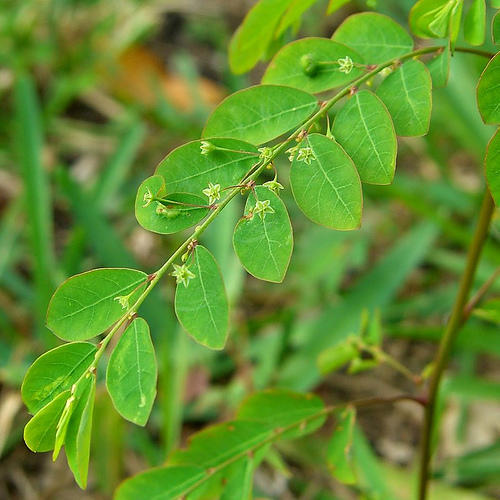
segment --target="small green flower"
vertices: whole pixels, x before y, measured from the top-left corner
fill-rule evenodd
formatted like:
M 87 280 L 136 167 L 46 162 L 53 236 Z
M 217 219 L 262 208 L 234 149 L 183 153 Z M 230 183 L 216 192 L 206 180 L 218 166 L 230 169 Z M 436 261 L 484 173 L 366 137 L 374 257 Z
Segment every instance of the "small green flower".
M 189 284 L 190 280 L 196 277 L 195 274 L 190 271 L 188 267 L 184 264 L 179 266 L 180 265 L 173 264 L 174 271 L 170 274 L 176 278 L 176 283 L 178 284 L 182 283 L 186 288 Z
M 292 147 L 287 150 L 286 149 L 286 154 L 290 155 L 288 157 L 288 158 L 291 163 L 294 159 L 296 155 L 299 148 L 298 144 L 297 146 Z
M 273 149 L 269 147 L 263 147 L 258 149 L 259 153 L 260 151 L 259 159 L 265 161 L 270 161 L 272 158 L 273 153 Z
M 345 56 L 344 58 L 340 58 L 336 61 L 339 65 L 339 71 L 343 73 L 348 74 L 353 70 L 354 64 L 352 60 L 349 56 Z
M 262 221 L 264 219 L 266 215 L 266 214 L 275 212 L 273 208 L 270 205 L 270 200 L 258 200 L 255 205 L 253 209 L 253 214 L 258 214 Z
M 277 194 L 279 194 L 279 191 L 284 189 L 283 185 L 281 185 L 276 179 L 272 179 L 274 180 L 266 182 L 262 185 L 265 187 L 266 187 Z
M 297 157 L 297 161 L 303 161 L 308 165 L 310 165 L 312 161 L 316 159 L 311 147 L 306 147 L 304 148 L 300 148 L 298 151 Z
M 145 194 L 144 192 L 143 201 L 144 203 L 142 207 L 144 208 L 150 205 L 153 199 L 153 195 L 150 190 L 151 189 L 147 188 Z
M 200 150 L 202 155 L 208 155 L 208 154 L 216 149 L 216 146 L 211 143 L 207 141 L 201 141 L 200 146 Z
M 202 191 L 209 199 L 208 203 L 211 205 L 221 198 L 221 188 L 220 184 L 215 184 L 215 185 L 210 182 L 209 183 L 207 188 L 206 188 Z

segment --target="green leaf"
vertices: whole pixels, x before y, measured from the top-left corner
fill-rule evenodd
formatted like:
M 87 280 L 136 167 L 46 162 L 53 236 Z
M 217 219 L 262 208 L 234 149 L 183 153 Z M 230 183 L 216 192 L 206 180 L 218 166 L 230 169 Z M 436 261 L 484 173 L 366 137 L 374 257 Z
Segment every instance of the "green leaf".
M 343 230 L 349 230 L 358 228 L 361 222 L 362 204 L 362 196 L 360 179 L 353 162 L 338 143 L 320 134 L 312 134 L 300 143 L 300 148 L 311 148 L 314 158 L 309 165 L 304 161 L 299 161 L 297 155 L 293 161 L 291 169 L 290 180 L 294 197 L 299 207 L 306 216 L 314 222 L 332 229 Z
M 493 43 L 497 44 L 495 45 L 500 45 L 500 12 L 497 12 L 493 18 L 492 23 L 492 37 Z
M 464 21 L 464 34 L 466 41 L 472 45 L 482 45 L 485 39 L 486 25 L 486 7 L 485 0 L 474 0 L 466 15 Z
M 232 72 L 237 74 L 246 72 L 254 66 L 264 54 L 268 46 L 271 42 L 276 28 L 282 16 L 293 0 L 259 0 L 247 14 L 243 22 L 232 37 L 229 47 L 229 63 Z
M 422 38 L 443 38 L 447 37 L 450 31 L 451 19 L 453 9 L 456 4 L 456 0 L 419 0 L 411 9 L 409 18 L 409 22 L 412 32 L 416 35 Z
M 422 62 L 417 60 L 409 60 L 395 70 L 382 82 L 377 90 L 377 94 L 386 105 L 392 117 L 397 135 L 402 136 L 418 136 L 427 134 L 430 122 L 432 103 L 432 85 L 430 73 Z
M 209 118 L 202 135 L 204 137 L 227 137 L 245 140 L 256 145 L 262 144 L 282 135 L 306 120 L 317 108 L 317 101 L 313 96 L 300 90 L 289 87 L 272 85 L 258 85 L 235 93 L 226 98 L 213 112 Z
M 70 418 L 66 434 L 65 444 L 65 448 L 68 464 L 80 488 L 85 489 L 87 484 L 88 468 L 90 452 L 90 446 L 92 427 L 92 421 L 95 397 L 96 383 L 96 376 L 93 374 L 86 385 L 85 390 L 78 399 L 78 402 Z
M 500 80 L 500 51 L 489 62 L 481 75 L 477 88 L 477 100 L 480 113 L 485 124 L 495 124 L 500 123 L 500 84 L 498 83 Z
M 233 246 L 242 266 L 252 275 L 259 279 L 278 283 L 283 281 L 289 264 L 293 248 L 293 237 L 291 223 L 285 205 L 274 192 L 264 186 L 256 186 L 253 194 L 249 194 L 245 208 L 245 215 L 236 225 L 233 236 Z M 269 200 L 269 212 L 263 214 L 254 212 L 258 201 L 266 205 Z
M 24 439 L 26 444 L 32 451 L 39 452 L 51 451 L 54 447 L 56 435 L 56 427 L 70 394 L 69 390 L 61 393 L 54 399 L 40 410 L 27 424 L 24 429 Z
M 222 189 L 238 183 L 256 162 L 257 149 L 249 143 L 231 139 L 209 139 L 215 147 L 228 149 L 233 151 L 214 150 L 205 155 L 201 154 L 201 140 L 193 141 L 176 148 L 163 159 L 158 166 L 155 173 L 162 176 L 165 181 L 166 191 L 171 192 L 193 193 L 206 199 L 202 191 L 211 183 L 220 185 Z
M 490 0 L 491 4 L 492 7 L 498 9 L 500 9 L 500 0 Z
M 485 171 L 489 189 L 496 205 L 500 207 L 500 128 L 496 132 L 488 144 L 485 161 Z
M 407 54 L 413 50 L 413 41 L 409 34 L 397 23 L 390 18 L 384 15 L 376 13 L 368 12 L 353 15 L 349 17 L 337 28 L 332 37 L 333 40 L 344 44 L 352 48 L 364 58 L 364 62 L 368 64 L 375 64 L 382 63 L 394 58 Z
M 284 389 L 271 389 L 252 394 L 246 398 L 238 409 L 237 420 L 250 420 L 265 423 L 272 429 L 284 428 L 301 422 L 305 423 L 299 427 L 282 433 L 282 438 L 294 438 L 308 434 L 322 426 L 326 418 L 321 412 L 325 408 L 322 400 L 314 394 L 303 394 Z
M 396 164 L 397 140 L 391 117 L 382 101 L 374 94 L 365 89 L 354 94 L 336 116 L 333 129 L 333 133 L 336 140 L 353 160 L 362 181 L 374 184 L 390 184 L 393 180 Z
M 196 224 L 208 214 L 209 209 L 202 206 L 207 205 L 207 199 L 190 193 L 173 193 L 167 194 L 163 177 L 159 175 L 155 175 L 146 179 L 141 185 L 138 190 L 135 205 L 135 214 L 139 223 L 144 229 L 161 234 L 169 234 L 181 231 Z M 149 196 L 163 200 L 165 201 L 150 201 Z
M 157 366 L 153 343 L 151 339 L 148 325 L 144 319 L 136 318 L 127 328 L 120 338 L 110 357 L 106 375 L 106 385 L 116 410 L 126 419 L 138 425 L 144 426 L 147 422 L 156 396 Z
M 124 309 L 117 299 L 131 294 L 129 301 L 131 306 L 141 293 L 142 285 L 146 285 L 147 275 L 139 270 L 121 268 L 104 268 L 90 271 L 74 276 L 63 282 L 55 291 L 50 302 L 47 314 L 47 326 L 60 338 L 66 340 L 85 340 L 96 336 L 108 328 L 123 315 Z
M 348 57 L 355 63 L 361 64 L 363 61 L 360 55 L 347 46 L 325 38 L 311 38 L 299 39 L 283 47 L 275 56 L 269 65 L 262 79 L 262 84 L 279 84 L 297 88 L 312 93 L 316 93 L 345 85 L 363 74 L 362 70 L 355 67 L 347 74 L 340 71 L 337 59 Z
M 230 475 L 224 488 L 224 490 L 220 500 L 248 500 L 252 498 L 253 475 L 254 469 L 254 461 L 253 457 L 246 457 L 234 464 Z
M 432 85 L 434 88 L 446 86 L 448 81 L 450 66 L 451 53 L 449 45 L 443 48 L 443 51 L 439 53 L 428 62 L 427 66 L 431 76 L 432 81 Z
M 480 318 L 493 323 L 500 324 L 500 298 L 497 298 L 487 301 L 480 307 L 473 310 L 474 315 Z
M 205 248 L 200 245 L 196 246 L 188 265 L 189 269 L 195 276 L 189 280 L 187 287 L 182 283 L 178 283 L 175 296 L 175 310 L 179 321 L 184 329 L 199 343 L 212 349 L 222 349 L 226 342 L 228 327 L 228 303 L 225 288 L 220 270 L 212 254 Z
M 328 5 L 326 14 L 329 15 L 333 13 L 339 9 L 343 6 L 351 1 L 352 0 L 330 0 Z
M 359 351 L 352 343 L 349 338 L 345 341 L 330 347 L 321 352 L 317 361 L 319 371 L 323 375 L 337 370 L 359 355 Z
M 352 454 L 353 434 L 356 416 L 356 411 L 354 407 L 348 407 L 338 415 L 338 422 L 328 446 L 328 461 L 330 472 L 336 479 L 345 484 L 356 484 L 356 477 Z
M 206 471 L 197 466 L 173 466 L 171 467 L 161 467 L 148 470 L 128 479 L 121 484 L 115 493 L 114 500 L 136 500 L 143 497 L 146 491 L 148 496 L 157 500 L 176 500 L 183 495 L 186 490 L 188 491 L 195 485 L 206 478 Z
M 80 378 L 93 362 L 96 351 L 96 347 L 92 344 L 85 342 L 76 342 L 62 345 L 47 352 L 41 356 L 31 365 L 26 374 L 21 389 L 22 399 L 31 413 L 36 413 L 62 392 L 71 388 L 76 381 Z
M 281 18 L 277 28 L 274 34 L 274 38 L 276 39 L 282 35 L 287 28 L 297 23 L 300 19 L 303 13 L 318 1 L 316 0 L 292 0 Z

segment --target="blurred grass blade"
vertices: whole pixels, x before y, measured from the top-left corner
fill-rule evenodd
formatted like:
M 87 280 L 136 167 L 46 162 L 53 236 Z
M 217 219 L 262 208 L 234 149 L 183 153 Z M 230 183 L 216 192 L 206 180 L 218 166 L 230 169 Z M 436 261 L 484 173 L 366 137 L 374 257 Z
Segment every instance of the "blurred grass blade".
M 53 234 L 49 178 L 43 167 L 41 159 L 42 153 L 42 128 L 39 105 L 34 84 L 29 75 L 23 74 L 18 77 L 14 86 L 14 101 L 16 125 L 16 141 L 17 151 L 25 188 L 26 216 L 27 214 L 35 286 L 36 292 L 35 310 L 37 336 L 50 344 L 55 340 L 45 327 L 45 313 L 50 296 L 53 289 L 53 280 L 55 261 L 53 251 Z

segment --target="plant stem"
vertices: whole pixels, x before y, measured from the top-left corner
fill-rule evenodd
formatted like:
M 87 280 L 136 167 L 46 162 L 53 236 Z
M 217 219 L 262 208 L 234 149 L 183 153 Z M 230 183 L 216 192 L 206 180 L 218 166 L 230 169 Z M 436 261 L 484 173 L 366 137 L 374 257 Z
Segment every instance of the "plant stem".
M 490 59 L 492 59 L 495 55 L 496 54 L 490 52 L 484 51 L 480 49 L 465 47 L 455 47 L 455 51 L 457 52 L 468 53 L 483 57 Z
M 440 343 L 434 363 L 434 369 L 430 381 L 429 391 L 425 413 L 421 442 L 421 451 L 419 468 L 419 491 L 418 496 L 419 500 L 425 500 L 427 496 L 430 469 L 431 449 L 434 415 L 438 391 L 441 378 L 448 361 L 453 342 L 463 322 L 464 309 L 466 305 L 483 245 L 487 236 L 494 207 L 492 197 L 487 189 L 483 199 L 476 228 L 469 247 L 465 269 L 462 275 L 459 288 L 453 308 Z
M 469 301 L 465 307 L 463 312 L 462 323 L 465 323 L 471 314 L 473 310 L 481 301 L 489 290 L 496 280 L 500 275 L 500 267 L 498 267 L 483 285 L 479 289 L 473 297 Z

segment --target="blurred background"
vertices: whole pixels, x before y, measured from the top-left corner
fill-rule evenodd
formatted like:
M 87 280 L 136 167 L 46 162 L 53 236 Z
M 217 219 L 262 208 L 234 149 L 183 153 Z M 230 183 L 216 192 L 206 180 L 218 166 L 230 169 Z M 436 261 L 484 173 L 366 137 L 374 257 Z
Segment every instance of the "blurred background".
M 0 499 L 108 499 L 121 479 L 163 462 L 171 449 L 181 445 L 192 432 L 232 415 L 241 399 L 251 391 L 277 385 L 299 390 L 314 390 L 330 403 L 363 397 L 388 396 L 415 389 L 409 381 L 385 365 L 353 376 L 342 371 L 321 378 L 316 369 L 316 357 L 338 334 L 355 333 L 363 310 L 380 314 L 386 350 L 417 374 L 429 364 L 452 302 L 483 191 L 482 158 L 492 130 L 481 123 L 475 102 L 475 85 L 486 60 L 462 53 L 453 58 L 449 86 L 435 91 L 431 132 L 424 138 L 400 139 L 396 180 L 392 186 L 365 186 L 365 205 L 362 230 L 336 233 L 309 223 L 294 205 L 289 189 L 282 193 L 294 225 L 295 249 L 288 276 L 281 286 L 260 282 L 244 274 L 232 252 L 232 228 L 242 213 L 241 199 L 229 206 L 209 229 L 203 240 L 223 265 L 223 272 L 232 306 L 232 330 L 225 352 L 212 352 L 193 343 L 178 326 L 172 311 L 173 280 L 166 278 L 141 309 L 151 327 L 160 369 L 158 396 L 149 424 L 143 429 L 124 422 L 114 410 L 105 390 L 98 391 L 88 491 L 83 492 L 74 484 L 63 455 L 53 464 L 50 454 L 31 454 L 22 441 L 22 428 L 29 418 L 18 393 L 26 368 L 39 355 L 60 342 L 44 327 L 46 306 L 55 287 L 68 276 L 97 267 L 134 267 L 150 272 L 160 266 L 184 238 L 183 234 L 164 237 L 145 232 L 135 221 L 133 206 L 136 189 L 171 149 L 199 136 L 209 112 L 225 95 L 260 81 L 264 65 L 241 77 L 230 74 L 226 52 L 230 37 L 254 2 L 246 0 L 3 0 L 0 4 L 0 364 Z M 498 324 L 473 316 L 460 335 L 442 392 L 448 401 L 441 408 L 441 439 L 436 462 L 437 499 L 500 499 L 500 348 Z M 411 471 L 419 436 L 421 413 L 410 403 L 364 410 L 358 415 L 364 442 L 363 464 L 372 474 L 366 498 L 410 498 Z M 324 465 L 324 431 L 296 442 L 280 444 L 259 469 L 255 479 L 255 497 L 275 499 L 351 499 L 362 495 L 335 482 Z M 297 36 L 329 36 L 348 14 L 371 8 L 390 15 L 405 25 L 412 0 L 353 1 L 331 16 L 324 16 L 327 0 L 319 2 L 305 14 L 297 32 L 287 31 L 268 55 Z M 496 217 L 477 275 L 477 289 L 500 264 L 500 223 Z M 277 164 L 281 182 L 288 188 L 288 161 Z

